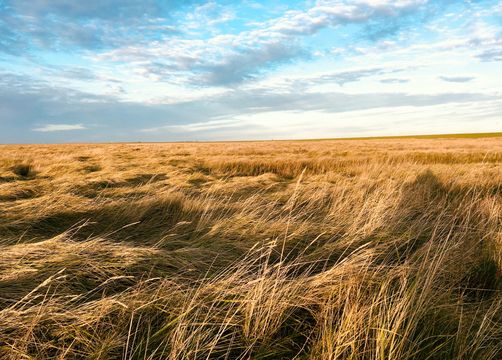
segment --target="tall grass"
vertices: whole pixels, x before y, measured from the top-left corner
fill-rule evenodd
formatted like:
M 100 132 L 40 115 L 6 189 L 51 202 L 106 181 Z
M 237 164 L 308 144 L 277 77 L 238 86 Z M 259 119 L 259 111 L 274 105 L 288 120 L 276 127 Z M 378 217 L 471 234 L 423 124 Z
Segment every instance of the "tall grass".
M 23 148 L 23 156 L 32 151 L 38 176 L 28 179 L 10 178 L 11 165 L 19 160 L 19 148 L 9 146 L 4 153 L 0 196 L 0 359 L 500 359 L 502 357 L 502 201 L 500 168 L 502 144 L 497 138 L 482 140 L 395 140 L 343 143 L 322 142 L 233 144 L 229 145 L 186 144 L 85 147 L 75 145 L 76 159 L 68 159 L 65 146 Z M 34 197 L 10 196 L 30 189 L 34 191 Z M 92 172 L 86 170 L 90 164 L 100 163 Z M 254 159 L 235 159 L 249 154 Z M 438 158 L 440 146 L 445 155 Z

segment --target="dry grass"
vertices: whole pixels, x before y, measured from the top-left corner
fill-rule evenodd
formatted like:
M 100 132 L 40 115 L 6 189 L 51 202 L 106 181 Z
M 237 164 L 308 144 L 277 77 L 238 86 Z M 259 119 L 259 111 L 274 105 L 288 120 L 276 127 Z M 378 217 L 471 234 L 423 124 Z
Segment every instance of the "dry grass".
M 1 146 L 0 170 L 0 359 L 210 359 L 502 359 L 502 137 L 453 139 L 395 139 L 340 141 L 230 143 Z

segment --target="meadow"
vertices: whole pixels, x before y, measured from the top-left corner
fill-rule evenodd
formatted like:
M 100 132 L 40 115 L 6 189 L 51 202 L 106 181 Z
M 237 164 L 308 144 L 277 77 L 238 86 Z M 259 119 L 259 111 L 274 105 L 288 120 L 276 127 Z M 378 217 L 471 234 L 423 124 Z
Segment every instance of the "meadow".
M 502 134 L 488 136 L 302 141 L 208 143 L 154 143 L 47 145 L 0 145 L 0 359 L 256 359 L 502 359 Z

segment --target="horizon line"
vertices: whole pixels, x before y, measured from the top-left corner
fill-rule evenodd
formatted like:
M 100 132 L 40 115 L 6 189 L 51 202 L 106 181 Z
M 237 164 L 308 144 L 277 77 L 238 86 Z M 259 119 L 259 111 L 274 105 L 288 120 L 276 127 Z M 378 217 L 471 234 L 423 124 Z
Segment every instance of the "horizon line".
M 33 145 L 82 145 L 93 144 L 97 145 L 116 144 L 167 144 L 171 143 L 175 144 L 184 143 L 225 143 L 248 142 L 294 142 L 298 141 L 302 142 L 309 141 L 323 141 L 346 140 L 374 140 L 397 139 L 451 139 L 472 138 L 470 139 L 483 138 L 489 138 L 502 137 L 502 131 L 498 132 L 464 133 L 419 134 L 370 136 L 350 137 L 316 138 L 288 139 L 270 139 L 232 140 L 190 140 L 168 141 L 113 141 L 105 142 L 101 141 L 97 142 L 72 142 L 50 143 L 1 143 L 0 146 L 11 146 L 22 145 L 26 146 Z

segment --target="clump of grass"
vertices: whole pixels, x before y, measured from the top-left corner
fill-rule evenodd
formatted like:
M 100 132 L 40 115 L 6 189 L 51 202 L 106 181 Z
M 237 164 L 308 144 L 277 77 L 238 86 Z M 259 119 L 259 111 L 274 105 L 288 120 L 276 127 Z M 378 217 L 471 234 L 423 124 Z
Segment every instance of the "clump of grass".
M 102 170 L 102 167 L 100 165 L 96 164 L 92 164 L 92 165 L 85 166 L 83 170 L 87 173 L 97 172 Z
M 25 178 L 34 177 L 36 173 L 33 164 L 29 163 L 21 163 L 14 165 L 12 168 L 12 172 L 18 176 Z
M 192 174 L 191 174 L 188 179 L 188 183 L 194 185 L 201 185 L 207 182 L 210 179 L 205 175 L 201 173 L 197 172 Z

